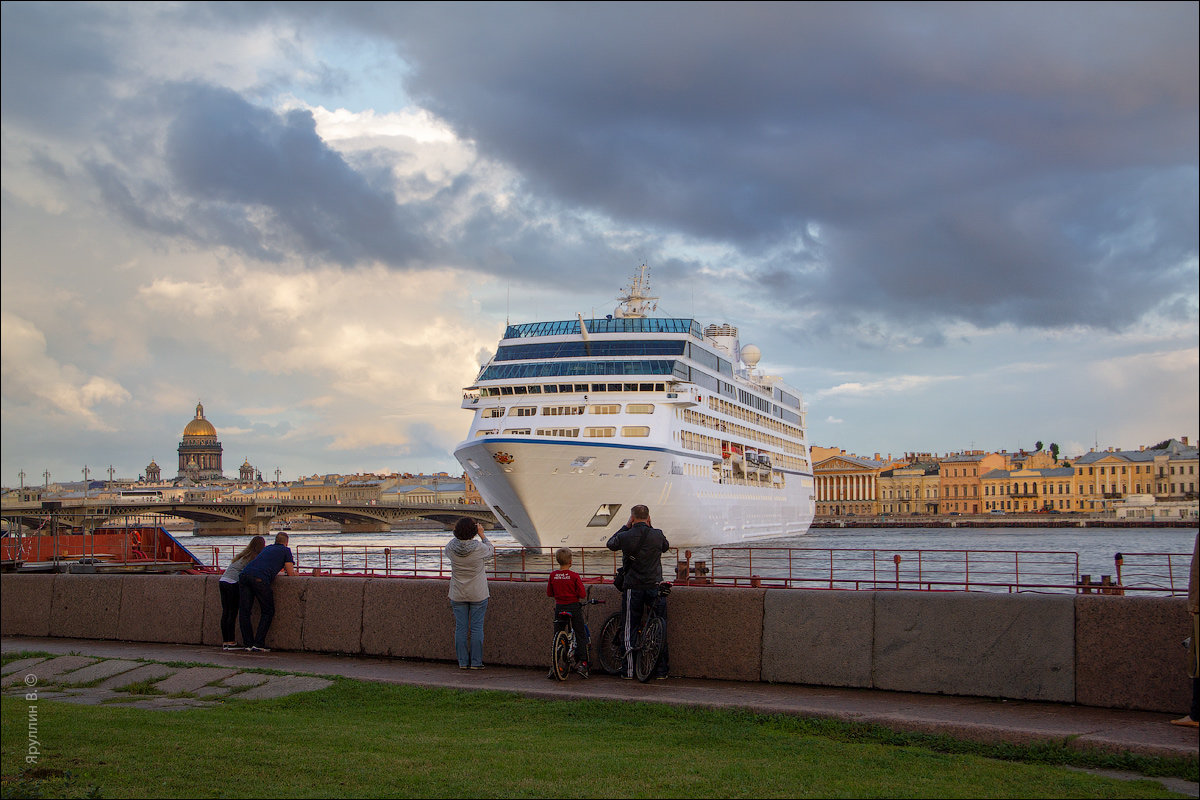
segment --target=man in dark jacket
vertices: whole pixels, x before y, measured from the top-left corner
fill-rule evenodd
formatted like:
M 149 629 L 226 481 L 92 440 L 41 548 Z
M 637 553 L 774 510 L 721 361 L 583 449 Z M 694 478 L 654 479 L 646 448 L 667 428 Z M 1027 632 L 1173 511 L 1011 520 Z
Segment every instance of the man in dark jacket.
M 623 632 L 626 655 L 623 677 L 630 680 L 634 674 L 632 647 L 640 627 L 644 609 L 652 603 L 664 619 L 666 615 L 665 598 L 660 597 L 659 586 L 663 581 L 661 555 L 669 549 L 669 544 L 662 531 L 653 527 L 647 506 L 635 505 L 631 510 L 630 520 L 607 541 L 608 549 L 623 552 L 624 584 L 622 602 L 624 619 Z M 659 679 L 667 678 L 668 666 L 667 650 L 665 641 L 656 674 Z

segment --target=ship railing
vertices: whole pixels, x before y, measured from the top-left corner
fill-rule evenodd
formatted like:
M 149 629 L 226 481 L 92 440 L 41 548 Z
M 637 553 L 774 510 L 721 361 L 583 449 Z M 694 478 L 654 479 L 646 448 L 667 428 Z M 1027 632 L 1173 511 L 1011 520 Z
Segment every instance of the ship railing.
M 1080 575 L 1078 553 L 1060 551 L 895 550 L 753 547 L 713 547 L 707 557 L 694 556 L 692 551 L 673 548 L 662 555 L 663 576 L 679 585 L 837 590 L 894 590 L 1114 594 L 1186 595 L 1190 554 L 1128 553 L 1115 555 L 1115 575 Z M 450 559 L 439 546 L 296 545 L 292 547 L 301 574 L 448 579 L 451 573 Z M 487 571 L 490 580 L 545 581 L 556 566 L 552 548 L 533 550 L 517 547 L 498 547 Z M 621 554 L 602 548 L 572 548 L 574 569 L 589 583 L 609 583 L 621 561 Z M 211 545 L 194 552 L 213 572 L 225 569 L 237 551 L 233 545 Z

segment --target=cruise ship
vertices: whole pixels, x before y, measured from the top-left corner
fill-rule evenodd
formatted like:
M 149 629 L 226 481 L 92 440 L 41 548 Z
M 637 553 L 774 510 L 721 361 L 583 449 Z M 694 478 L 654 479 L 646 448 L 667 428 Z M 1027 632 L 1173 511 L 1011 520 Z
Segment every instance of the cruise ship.
M 640 266 L 610 317 L 509 325 L 494 354 L 464 392 L 462 407 L 474 412 L 467 438 L 455 447 L 455 456 L 505 529 L 526 548 L 601 546 L 628 519 L 632 505 L 648 505 L 653 525 L 663 530 L 673 547 L 692 547 L 741 542 L 806 533 L 815 511 L 814 481 L 805 431 L 805 408 L 800 392 L 756 369 L 762 353 L 755 345 L 740 345 L 737 328 L 727 324 L 703 326 L 694 319 L 655 317 L 658 298 L 650 296 L 648 268 Z

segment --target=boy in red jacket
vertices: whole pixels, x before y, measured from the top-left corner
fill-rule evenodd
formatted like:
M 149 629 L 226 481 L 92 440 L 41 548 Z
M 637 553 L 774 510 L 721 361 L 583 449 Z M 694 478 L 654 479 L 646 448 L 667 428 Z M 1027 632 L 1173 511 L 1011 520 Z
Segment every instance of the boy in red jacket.
M 547 586 L 547 596 L 555 598 L 555 623 L 557 628 L 560 612 L 570 612 L 572 625 L 575 633 L 577 670 L 586 677 L 588 670 L 588 642 L 581 604 L 586 598 L 586 589 L 579 574 L 571 570 L 572 554 L 570 549 L 564 547 L 558 549 L 554 555 L 560 568 L 550 573 Z

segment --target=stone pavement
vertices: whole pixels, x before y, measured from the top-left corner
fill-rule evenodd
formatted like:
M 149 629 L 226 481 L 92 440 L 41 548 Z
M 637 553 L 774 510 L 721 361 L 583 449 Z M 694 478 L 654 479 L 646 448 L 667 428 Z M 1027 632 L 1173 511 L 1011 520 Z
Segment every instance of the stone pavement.
M 208 706 L 229 698 L 266 699 L 322 689 L 333 683 L 328 679 L 310 676 L 286 675 L 278 676 L 232 668 L 199 666 L 181 667 L 135 661 L 129 658 L 154 658 L 143 654 L 126 653 L 127 657 L 83 656 L 72 654 L 82 650 L 92 652 L 85 644 L 66 655 L 25 658 L 6 664 L 0 672 L 4 696 L 25 697 L 35 691 L 38 700 L 49 699 L 87 705 L 110 704 L 154 710 L 178 710 Z M 14 649 L 54 652 L 48 647 L 19 647 Z M 5 653 L 10 650 L 5 639 Z
M 112 690 L 123 675 L 136 681 L 163 679 L 172 694 L 136 697 L 128 704 L 140 707 L 175 709 L 215 702 L 209 697 L 264 697 L 322 688 L 329 681 L 309 676 L 334 675 L 368 681 L 459 689 L 508 691 L 548 699 L 602 699 L 712 708 L 729 708 L 875 724 L 898 730 L 946 735 L 974 741 L 1027 744 L 1042 741 L 1065 743 L 1076 749 L 1170 757 L 1197 758 L 1197 730 L 1170 725 L 1172 714 L 1087 707 L 1067 704 L 919 694 L 872 690 L 693 679 L 673 679 L 642 684 L 599 674 L 585 680 L 574 674 L 564 683 L 546 679 L 544 671 L 492 665 L 481 671 L 463 671 L 448 663 L 276 651 L 265 653 L 222 650 L 204 646 L 51 638 L 3 637 L 0 651 L 44 651 L 62 656 L 41 663 L 54 673 L 37 674 L 37 664 L 4 667 L 3 685 L 17 682 L 30 672 L 65 695 L 79 690 L 65 688 L 77 673 L 96 681 L 108 668 L 119 672 L 88 691 Z M 1169 788 L 1192 797 L 1200 796 L 1198 784 L 1163 778 Z M 140 666 L 133 659 L 211 664 L 182 670 L 155 664 Z M 250 671 L 259 667 L 293 674 L 286 676 L 267 676 Z M 265 682 L 238 692 L 260 678 Z

